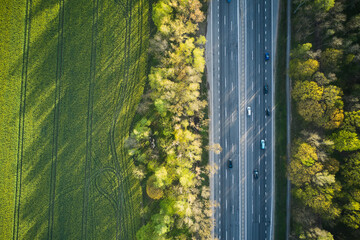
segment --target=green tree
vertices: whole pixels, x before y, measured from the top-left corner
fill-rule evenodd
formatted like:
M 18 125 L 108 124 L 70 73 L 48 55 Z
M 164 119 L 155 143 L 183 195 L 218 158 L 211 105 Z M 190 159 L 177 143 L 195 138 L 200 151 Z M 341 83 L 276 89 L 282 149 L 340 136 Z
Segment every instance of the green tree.
M 329 11 L 333 6 L 334 8 L 335 2 L 335 0 L 315 0 L 314 2 L 315 6 L 326 11 Z
M 290 62 L 290 77 L 295 80 L 303 80 L 310 79 L 313 74 L 319 69 L 319 63 L 317 60 L 313 59 L 309 59 L 305 61 L 302 61 L 298 59 L 292 59 Z
M 172 7 L 168 5 L 167 1 L 163 0 L 159 0 L 154 6 L 153 9 L 152 18 L 154 22 L 154 24 L 157 26 L 158 30 L 165 21 L 170 21 L 171 17 L 171 15 L 173 11 Z
M 340 68 L 342 63 L 341 61 L 343 57 L 343 51 L 338 49 L 328 48 L 326 50 L 322 52 L 320 60 L 321 66 L 321 70 L 322 68 L 325 73 L 335 72 L 336 73 L 340 71 Z
M 332 141 L 333 139 L 335 149 L 341 152 L 344 151 L 354 151 L 360 149 L 360 141 L 356 133 L 350 132 L 345 130 L 341 130 L 341 131 L 332 134 Z
M 323 168 L 322 164 L 318 162 L 318 157 L 316 153 L 316 148 L 306 143 L 302 142 L 298 142 L 293 149 L 293 153 L 289 167 L 289 170 L 288 170 L 291 182 L 295 185 L 299 187 L 305 184 L 309 184 L 312 180 L 312 178 L 316 173 L 321 172 Z
M 292 91 L 292 94 L 293 98 L 297 101 L 311 99 L 316 101 L 320 101 L 322 99 L 323 95 L 324 88 L 320 86 L 315 82 L 311 81 L 296 81 L 295 85 Z

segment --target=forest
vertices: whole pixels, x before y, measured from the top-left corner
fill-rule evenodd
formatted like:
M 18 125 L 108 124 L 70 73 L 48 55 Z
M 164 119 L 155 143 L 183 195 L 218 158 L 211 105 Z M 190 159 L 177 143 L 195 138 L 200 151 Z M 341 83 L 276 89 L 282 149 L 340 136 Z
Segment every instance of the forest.
M 207 102 L 206 90 L 202 91 L 203 74 L 205 66 L 204 51 L 205 37 L 198 34 L 199 24 L 205 20 L 201 2 L 197 0 L 192 1 L 176 0 L 160 0 L 153 4 L 152 17 L 156 30 L 150 41 L 151 62 L 152 67 L 148 76 L 148 83 L 141 102 L 138 107 L 137 120 L 127 141 L 128 153 L 134 160 L 135 166 L 133 173 L 142 183 L 144 192 L 142 213 L 143 225 L 137 232 L 136 236 L 138 240 L 163 239 L 211 239 L 212 222 L 209 198 L 210 194 L 208 174 L 210 170 L 206 158 L 202 158 L 206 142 L 202 138 L 207 135 L 207 121 L 205 117 Z
M 360 111 L 360 0 L 292 0 L 292 47 L 289 73 L 292 83 L 292 102 L 293 108 L 291 162 L 288 167 L 288 172 L 292 185 L 292 210 L 291 239 L 320 239 L 324 240 L 339 239 L 360 239 Z

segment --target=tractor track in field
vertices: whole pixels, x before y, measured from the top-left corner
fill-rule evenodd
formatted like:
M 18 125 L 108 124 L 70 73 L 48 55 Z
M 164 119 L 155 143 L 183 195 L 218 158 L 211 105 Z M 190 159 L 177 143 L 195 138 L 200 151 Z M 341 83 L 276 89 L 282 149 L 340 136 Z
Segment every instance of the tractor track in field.
M 121 228 L 127 230 L 129 227 L 127 219 L 122 219 L 121 215 L 122 216 L 128 216 L 128 210 L 125 206 L 128 199 L 129 199 L 128 194 L 125 188 L 125 184 L 126 178 L 123 177 L 122 171 L 117 153 L 115 141 L 115 134 L 116 124 L 122 108 L 123 107 L 124 99 L 127 95 L 126 90 L 128 79 L 126 68 L 127 70 L 129 59 L 130 59 L 128 53 L 130 39 L 131 27 L 131 8 L 129 11 L 129 0 L 127 0 L 125 9 L 126 9 L 125 15 L 126 19 L 125 32 L 125 40 L 124 49 L 125 55 L 123 59 L 124 63 L 124 72 L 123 81 L 120 85 L 119 91 L 114 100 L 115 107 L 115 111 L 109 133 L 112 158 L 113 165 L 122 178 L 120 179 L 120 183 L 118 187 L 119 198 L 119 220 L 120 224 L 118 228 L 121 226 Z M 115 239 L 121 239 L 120 234 L 121 236 L 122 232 L 120 228 L 119 231 L 120 235 L 117 235 Z M 125 167 L 123 158 L 121 159 L 123 168 Z M 124 214 L 121 214 L 120 211 L 124 211 Z M 119 197 L 123 195 L 125 197 Z
M 90 71 L 89 83 L 88 100 L 87 122 L 86 133 L 86 147 L 85 170 L 84 184 L 83 197 L 82 225 L 82 232 L 81 239 L 87 239 L 87 223 L 88 201 L 89 193 L 87 188 L 85 187 L 87 182 L 88 176 L 91 175 L 91 166 L 92 144 L 92 136 L 93 114 L 93 101 L 94 86 L 96 79 L 96 52 L 97 32 L 98 16 L 98 12 L 99 0 L 93 0 L 93 7 L 92 30 L 91 48 Z
M 24 133 L 25 117 L 27 78 L 29 55 L 29 50 L 31 23 L 31 11 L 32 1 L 30 0 L 26 0 L 25 23 L 24 34 L 23 57 L 22 71 L 21 84 L 20 96 L 19 113 L 19 122 L 18 143 L 18 147 L 16 167 L 16 177 L 15 198 L 14 211 L 13 234 L 13 238 L 14 240 L 19 238 L 20 209 L 21 198 L 22 170 L 22 165 L 24 149 Z
M 136 66 L 136 70 L 134 70 L 134 73 L 133 78 L 137 78 L 139 77 L 140 69 L 140 62 L 142 51 L 142 26 L 143 16 L 142 18 L 143 10 L 143 5 L 142 0 L 140 0 L 139 13 L 140 11 L 140 17 L 139 21 L 137 21 L 138 26 L 137 29 L 139 29 L 138 34 L 139 39 L 140 39 L 139 43 L 139 47 L 135 58 L 138 61 Z M 128 108 L 124 117 L 125 121 L 123 123 L 124 126 L 127 126 L 131 124 L 132 119 L 130 119 L 129 115 L 131 106 L 127 104 Z M 130 86 L 128 90 L 125 92 L 129 94 L 129 95 L 133 95 L 137 82 L 133 81 L 130 81 Z M 129 207 L 131 215 L 131 226 L 135 225 L 134 219 L 132 215 L 132 213 L 134 209 L 132 202 L 133 201 L 128 201 L 130 205 Z M 122 147 L 121 149 L 121 159 L 123 160 L 127 159 L 127 153 Z M 126 188 L 130 189 L 129 177 L 126 177 L 126 182 L 125 180 Z M 125 176 L 129 176 L 132 174 L 128 172 L 128 168 L 126 167 L 124 171 L 126 172 Z M 134 227 L 130 228 L 134 237 L 136 234 Z M 130 79 L 129 74 L 129 64 L 130 66 L 129 62 L 127 68 L 128 74 L 127 72 L 128 79 Z M 131 48 L 129 46 L 128 51 L 128 56 L 130 56 L 130 50 Z M 124 132 L 119 134 L 124 135 L 128 134 L 128 132 Z M 121 131 L 125 129 L 120 127 Z M 130 33 L 129 35 L 129 42 L 130 40 Z
M 58 35 L 57 60 L 56 69 L 55 87 L 54 106 L 54 114 L 53 137 L 53 144 L 51 164 L 50 183 L 49 203 L 48 226 L 48 234 L 47 239 L 53 239 L 54 215 L 55 196 L 56 184 L 56 170 L 58 154 L 58 138 L 59 128 L 60 106 L 61 95 L 60 92 L 60 84 L 62 76 L 63 52 L 63 39 L 64 11 L 64 0 L 59 0 L 59 12 Z

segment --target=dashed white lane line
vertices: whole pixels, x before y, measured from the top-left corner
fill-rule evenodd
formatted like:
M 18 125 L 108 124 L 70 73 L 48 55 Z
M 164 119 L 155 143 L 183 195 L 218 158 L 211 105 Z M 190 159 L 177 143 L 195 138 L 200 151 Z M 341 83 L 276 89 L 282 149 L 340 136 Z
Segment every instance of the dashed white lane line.
M 267 100 L 265 98 L 265 103 L 267 103 Z
M 234 184 L 234 174 L 232 177 L 232 184 Z
M 231 31 L 232 29 L 232 20 L 230 23 L 231 27 Z
M 225 82 L 225 87 L 226 89 L 226 84 L 227 80 L 226 82 L 226 77 L 224 78 Z
M 227 181 L 227 171 L 225 171 L 225 177 Z
M 252 54 L 252 61 L 253 59 L 253 50 L 251 56 Z
M 225 149 L 227 149 L 227 139 L 225 139 Z
M 226 198 L 226 209 L 227 211 L 228 200 Z
M 258 73 L 260 73 L 260 63 L 258 66 Z
M 254 146 L 252 142 L 252 153 L 254 150 Z
M 258 4 L 258 13 L 260 13 L 260 4 Z
M 254 90 L 254 82 L 252 82 L 252 90 Z
M 227 118 L 227 108 L 225 106 L 225 118 Z
M 265 29 L 265 34 L 266 36 L 267 32 Z
M 233 61 L 233 52 L 231 50 L 231 61 Z
M 260 44 L 260 33 L 258 36 L 258 41 Z
M 267 9 L 265 7 L 265 13 Z
M 253 29 L 253 24 L 254 26 L 253 22 L 253 20 L 251 25 L 252 27 L 252 31 Z
M 265 22 L 265 27 L 267 27 L 267 24 Z
M 260 94 L 258 97 L 259 103 L 260 105 Z
M 226 25 L 226 16 L 224 16 L 224 25 Z

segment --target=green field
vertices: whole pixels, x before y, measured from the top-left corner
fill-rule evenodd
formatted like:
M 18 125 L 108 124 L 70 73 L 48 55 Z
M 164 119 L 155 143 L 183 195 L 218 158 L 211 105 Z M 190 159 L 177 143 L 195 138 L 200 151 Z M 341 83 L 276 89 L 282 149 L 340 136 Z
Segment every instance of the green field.
M 149 15 L 150 2 L 146 0 L 114 0 L 110 1 L 90 0 L 67 1 L 63 0 L 26 0 L 3 0 L 0 12 L 0 105 L 1 109 L 0 120 L 0 170 L 0 239 L 133 239 L 141 223 L 140 210 L 142 194 L 139 182 L 131 176 L 133 164 L 127 156 L 123 146 L 144 87 L 147 67 L 147 51 L 150 32 Z

